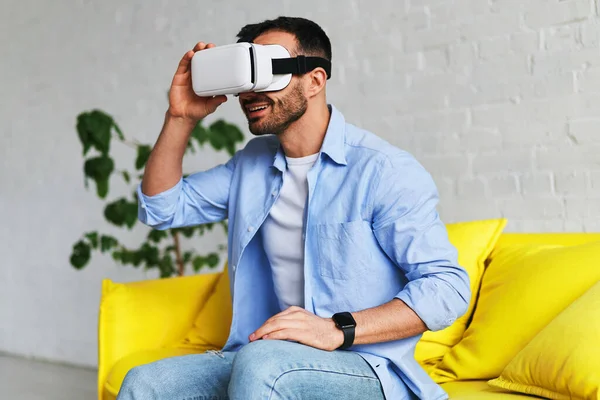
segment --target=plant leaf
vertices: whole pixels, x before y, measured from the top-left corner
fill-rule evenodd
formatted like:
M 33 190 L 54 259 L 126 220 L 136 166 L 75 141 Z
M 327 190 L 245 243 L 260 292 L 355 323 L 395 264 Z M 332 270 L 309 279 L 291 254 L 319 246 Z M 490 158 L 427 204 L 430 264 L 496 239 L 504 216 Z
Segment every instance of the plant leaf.
M 212 268 L 216 267 L 217 266 L 219 262 L 219 258 L 218 254 L 214 253 L 210 253 L 206 258 L 206 262 L 209 267 Z
M 105 218 L 110 222 L 119 227 L 126 226 L 131 229 L 135 224 L 137 220 L 137 203 L 131 202 L 124 198 L 121 198 L 109 204 L 105 207 L 104 214 Z
M 235 154 L 236 143 L 243 141 L 244 137 L 242 132 L 236 125 L 228 123 L 222 119 L 219 119 L 209 126 L 210 133 L 209 138 L 211 145 L 217 150 L 226 149 L 228 153 L 232 156 Z
M 124 263 L 122 259 L 122 250 L 117 250 L 112 253 L 112 256 L 114 260 L 119 262 Z
M 182 259 L 183 263 L 186 264 L 190 262 L 192 258 L 192 252 L 190 251 L 188 251 L 184 253 Z
M 121 171 L 123 177 L 125 181 L 125 182 L 129 184 L 131 180 L 130 177 L 130 175 L 128 171 L 122 170 L 124 171 Z
M 119 244 L 117 239 L 111 236 L 106 235 L 102 235 L 100 239 L 100 248 L 102 253 L 103 253 L 112 249 L 113 248 L 117 247 Z
M 89 245 L 82 240 L 79 240 L 73 247 L 72 254 L 70 258 L 70 262 L 73 267 L 77 269 L 81 269 L 85 267 L 85 265 L 89 262 L 91 254 L 91 249 Z
M 194 235 L 194 231 L 198 228 L 194 227 L 183 227 L 185 228 L 181 228 L 181 231 L 186 238 L 190 238 Z
M 85 156 L 91 147 L 90 132 L 87 126 L 87 113 L 82 113 L 78 115 L 77 120 L 76 129 L 78 133 L 78 136 L 83 147 L 83 155 Z
M 161 278 L 164 278 L 172 276 L 175 272 L 174 264 L 173 260 L 169 254 L 165 254 L 160 260 L 158 267 L 160 271 L 160 274 Z
M 147 268 L 151 268 L 159 265 L 160 261 L 159 255 L 160 255 L 158 248 L 148 243 L 144 243 L 138 251 L 140 260 L 145 262 Z
M 195 272 L 197 272 L 206 264 L 206 260 L 205 257 L 201 256 L 197 256 L 193 258 L 192 263 L 193 268 Z
M 85 234 L 85 237 L 89 240 L 90 244 L 93 249 L 97 249 L 98 247 L 98 233 L 96 232 L 90 232 Z
M 94 179 L 107 179 L 110 175 L 114 169 L 114 162 L 111 157 L 105 156 L 100 156 L 86 160 L 84 167 L 84 172 L 87 177 Z
M 188 140 L 188 142 L 186 146 L 186 152 L 189 151 L 194 154 L 195 154 L 196 151 L 191 140 Z
M 126 140 L 125 139 L 124 135 L 122 131 L 118 125 L 113 121 L 113 127 L 115 130 L 119 139 L 122 141 Z
M 77 119 L 77 129 L 80 140 L 84 147 L 84 155 L 87 154 L 88 150 L 92 147 L 96 148 L 101 154 L 106 155 L 108 154 L 110 148 L 111 132 L 114 122 L 111 116 L 99 110 L 92 110 L 94 111 L 81 113 Z
M 108 193 L 108 188 L 109 190 L 108 184 L 108 180 L 98 180 L 97 182 L 96 180 L 97 186 L 97 195 L 101 198 L 105 198 Z
M 140 145 L 138 146 L 137 147 L 137 156 L 135 162 L 135 168 L 138 170 L 142 169 L 146 164 L 150 155 L 152 148 L 148 145 Z
M 198 143 L 199 148 L 202 148 L 205 143 L 209 140 L 209 132 L 206 128 L 202 126 L 202 122 L 200 120 L 193 129 L 191 133 L 191 138 L 195 139 Z
M 134 261 L 134 252 L 124 248 L 123 248 L 118 252 L 120 261 L 124 264 L 131 264 L 136 267 L 139 266 L 139 262 L 136 264 Z
M 152 229 L 148 235 L 148 239 L 152 242 L 157 243 L 168 236 L 168 232 L 164 230 L 162 230 Z
M 109 178 L 114 169 L 114 161 L 109 157 L 105 155 L 88 159 L 84 164 L 84 175 L 92 179 L 96 182 L 98 196 L 104 199 L 108 192 L 108 186 Z

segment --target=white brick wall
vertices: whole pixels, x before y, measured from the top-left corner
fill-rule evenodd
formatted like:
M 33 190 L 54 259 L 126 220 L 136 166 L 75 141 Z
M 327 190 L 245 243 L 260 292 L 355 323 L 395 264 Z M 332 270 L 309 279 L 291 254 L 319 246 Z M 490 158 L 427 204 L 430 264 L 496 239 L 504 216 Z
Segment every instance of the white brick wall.
M 328 97 L 350 120 L 414 154 L 433 174 L 441 193 L 440 213 L 446 222 L 507 216 L 509 231 L 600 231 L 600 0 L 381 0 L 375 1 L 263 0 L 259 2 L 207 0 L 189 2 L 57 0 L 48 3 L 34 0 L 3 0 L 0 8 L 1 51 L 0 84 L 2 88 L 0 160 L 0 255 L 0 350 L 87 365 L 96 364 L 96 321 L 100 282 L 105 276 L 120 281 L 153 277 L 142 271 L 116 266 L 110 258 L 95 258 L 87 269 L 78 273 L 67 264 L 72 244 L 83 231 L 94 229 L 122 235 L 102 221 L 102 206 L 92 191 L 83 191 L 81 148 L 75 133 L 75 117 L 81 111 L 99 107 L 114 115 L 126 133 L 143 142 L 153 142 L 158 134 L 166 106 L 165 94 L 180 56 L 199 40 L 228 44 L 242 25 L 283 14 L 312 18 L 324 27 L 333 41 L 333 76 L 328 85 Z M 225 160 L 224 156 L 206 152 L 186 160 L 186 170 L 203 169 Z M 246 126 L 235 99 L 230 100 L 215 116 Z M 116 146 L 119 163 L 131 162 L 130 150 Z M 139 228 L 123 239 L 136 245 L 145 231 Z M 224 237 L 193 244 L 213 249 Z
M 396 112 L 413 121 L 412 130 L 396 133 L 412 137 L 401 141 L 385 130 L 395 131 L 394 127 L 376 122 L 378 113 L 360 112 L 361 120 L 389 140 L 404 144 L 430 170 L 440 187 L 442 216 L 446 221 L 503 216 L 509 219 L 508 231 L 580 231 L 597 230 L 600 226 L 600 103 L 600 20 L 598 0 L 522 0 L 498 1 L 464 0 L 406 0 L 406 15 L 415 19 L 408 24 L 405 17 L 396 39 L 403 42 L 402 53 L 394 55 L 395 60 L 413 59 L 414 54 L 421 62 L 403 71 L 387 84 L 396 90 L 385 98 L 397 104 Z M 371 38 L 377 51 L 386 52 L 380 36 Z M 342 104 L 353 111 L 351 97 Z M 365 96 L 373 95 L 365 82 Z M 358 70 L 354 80 L 361 79 Z M 376 65 L 371 72 L 377 74 Z

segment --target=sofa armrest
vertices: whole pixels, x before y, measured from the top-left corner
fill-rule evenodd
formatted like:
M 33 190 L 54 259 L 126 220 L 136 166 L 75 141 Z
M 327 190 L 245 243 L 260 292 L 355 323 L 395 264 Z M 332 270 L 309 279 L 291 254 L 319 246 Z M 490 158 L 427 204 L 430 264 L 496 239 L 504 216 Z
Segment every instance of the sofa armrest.
M 159 348 L 182 339 L 192 326 L 197 315 L 214 289 L 220 273 L 213 273 L 190 276 L 125 283 L 115 283 L 107 279 L 102 282 L 102 292 L 99 313 L 98 342 L 98 387 L 100 396 L 107 376 L 114 364 L 123 357 L 142 350 Z

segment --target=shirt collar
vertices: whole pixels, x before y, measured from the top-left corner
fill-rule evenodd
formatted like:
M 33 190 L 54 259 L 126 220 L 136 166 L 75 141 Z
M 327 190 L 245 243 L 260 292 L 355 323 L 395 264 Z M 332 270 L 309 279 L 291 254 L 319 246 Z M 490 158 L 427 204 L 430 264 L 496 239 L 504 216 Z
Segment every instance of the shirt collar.
M 348 165 L 345 156 L 345 120 L 341 112 L 336 109 L 333 105 L 328 105 L 330 112 L 330 119 L 323 143 L 320 151 L 325 154 L 335 162 L 340 165 Z M 277 141 L 276 153 L 274 159 L 273 166 L 279 170 L 284 171 L 286 167 L 285 155 L 279 141 Z

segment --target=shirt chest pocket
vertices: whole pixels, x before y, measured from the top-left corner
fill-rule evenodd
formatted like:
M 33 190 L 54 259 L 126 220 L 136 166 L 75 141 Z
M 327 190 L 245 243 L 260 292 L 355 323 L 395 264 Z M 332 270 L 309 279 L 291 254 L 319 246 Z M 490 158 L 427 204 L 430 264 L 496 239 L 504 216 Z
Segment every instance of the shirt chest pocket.
M 323 224 L 316 225 L 317 231 L 319 273 L 322 277 L 342 281 L 367 277 L 374 272 L 374 254 L 377 250 L 378 246 L 369 222 L 360 220 L 351 222 Z

